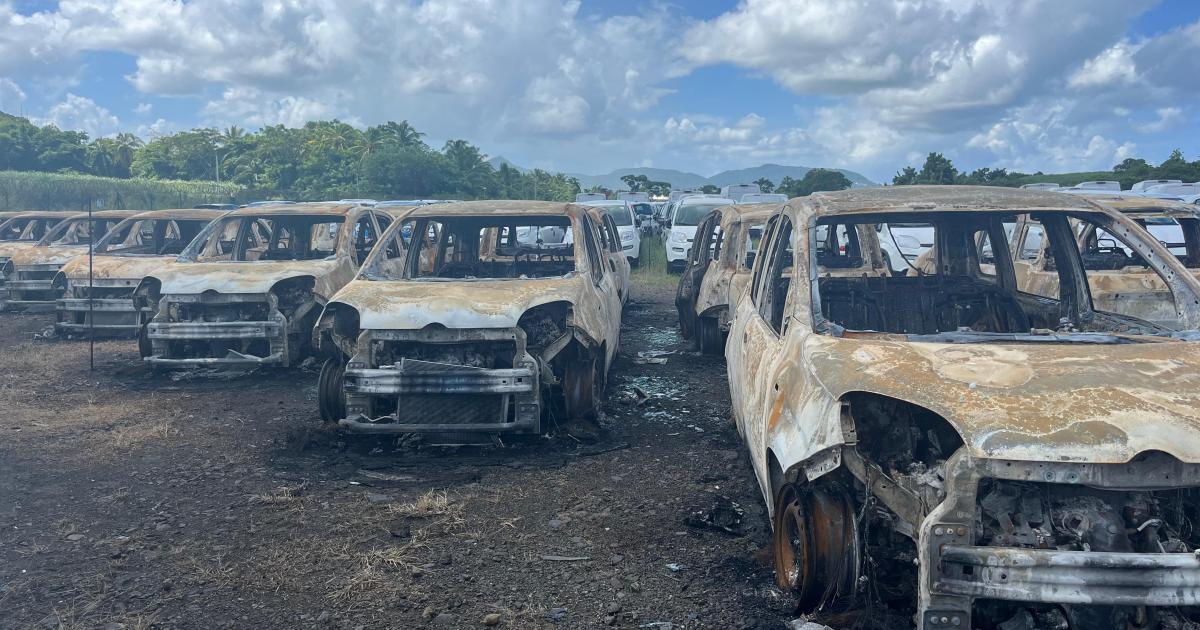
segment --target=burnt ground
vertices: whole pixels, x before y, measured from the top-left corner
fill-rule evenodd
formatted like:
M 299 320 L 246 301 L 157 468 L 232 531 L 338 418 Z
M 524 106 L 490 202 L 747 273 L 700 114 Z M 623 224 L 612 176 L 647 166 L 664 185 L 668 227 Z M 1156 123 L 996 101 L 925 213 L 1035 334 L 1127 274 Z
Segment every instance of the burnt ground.
M 143 371 L 131 340 L 97 343 L 95 372 L 88 372 L 86 342 L 33 340 L 33 334 L 51 323 L 52 315 L 0 315 L 0 628 L 358 628 L 483 627 L 484 620 L 506 627 L 778 628 L 789 615 L 788 599 L 773 587 L 771 571 L 755 559 L 768 540 L 764 510 L 743 448 L 731 424 L 723 360 L 687 354 L 691 347 L 678 337 L 668 290 L 660 298 L 644 297 L 627 308 L 620 359 L 612 370 L 599 441 L 583 441 L 564 435 L 489 446 L 454 447 L 346 437 L 322 428 L 316 416 L 315 370 L 294 369 L 221 378 L 199 377 L 177 380 Z M 687 524 L 694 512 L 732 502 L 744 509 L 743 522 L 726 521 L 735 534 Z M 665 364 L 635 363 L 638 351 L 675 350 Z M 650 398 L 639 405 L 638 387 Z

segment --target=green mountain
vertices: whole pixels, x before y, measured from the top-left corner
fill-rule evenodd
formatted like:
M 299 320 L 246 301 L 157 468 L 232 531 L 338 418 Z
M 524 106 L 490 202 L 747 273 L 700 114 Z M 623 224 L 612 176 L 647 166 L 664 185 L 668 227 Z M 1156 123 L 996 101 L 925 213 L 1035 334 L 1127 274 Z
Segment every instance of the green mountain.
M 613 190 L 618 190 L 626 187 L 620 178 L 626 175 L 644 175 L 652 181 L 667 181 L 676 189 L 697 189 L 707 184 L 721 187 L 733 184 L 748 184 L 764 176 L 777 185 L 787 176 L 801 180 L 811 167 L 764 164 L 757 167 L 724 171 L 708 177 L 693 173 L 671 169 L 651 168 L 625 168 L 617 169 L 606 174 L 596 175 L 569 173 L 569 176 L 577 178 L 584 189 L 598 185 Z M 836 168 L 856 184 L 865 186 L 878 185 L 857 172 Z M 501 157 L 495 157 L 488 160 L 495 168 L 505 164 L 522 171 L 526 170 Z

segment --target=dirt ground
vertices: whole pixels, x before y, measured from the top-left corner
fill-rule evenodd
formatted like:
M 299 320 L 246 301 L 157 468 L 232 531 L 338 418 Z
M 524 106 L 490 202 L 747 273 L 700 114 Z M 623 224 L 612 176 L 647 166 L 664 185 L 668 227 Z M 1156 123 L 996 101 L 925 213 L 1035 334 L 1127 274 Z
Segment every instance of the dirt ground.
M 690 345 L 679 338 L 668 291 L 642 292 L 626 311 L 620 360 L 612 368 L 600 440 L 583 442 L 564 435 L 488 446 L 454 447 L 346 437 L 321 428 L 316 415 L 315 370 L 293 369 L 226 378 L 202 377 L 177 380 L 143 371 L 131 340 L 98 343 L 95 372 L 89 372 L 87 342 L 34 340 L 32 335 L 52 323 L 52 315 L 0 315 L 0 628 L 477 628 L 489 623 L 512 628 L 782 628 L 790 607 L 755 554 L 768 543 L 765 514 L 746 456 L 731 423 L 723 360 L 689 355 Z M 678 351 L 663 364 L 634 362 L 646 350 Z M 733 534 L 704 524 L 715 515 Z

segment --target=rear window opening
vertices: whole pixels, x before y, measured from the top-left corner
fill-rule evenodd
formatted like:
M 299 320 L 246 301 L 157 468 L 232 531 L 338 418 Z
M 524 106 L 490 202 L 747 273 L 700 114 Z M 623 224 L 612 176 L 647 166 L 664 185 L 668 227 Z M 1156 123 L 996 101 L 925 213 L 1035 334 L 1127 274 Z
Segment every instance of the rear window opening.
M 97 219 L 90 221 L 85 217 L 65 221 L 61 223 L 46 235 L 38 244 L 42 246 L 50 245 L 59 246 L 90 245 L 93 239 L 92 227 L 91 223 L 95 223 L 95 229 L 98 234 L 104 235 L 120 223 L 121 219 Z

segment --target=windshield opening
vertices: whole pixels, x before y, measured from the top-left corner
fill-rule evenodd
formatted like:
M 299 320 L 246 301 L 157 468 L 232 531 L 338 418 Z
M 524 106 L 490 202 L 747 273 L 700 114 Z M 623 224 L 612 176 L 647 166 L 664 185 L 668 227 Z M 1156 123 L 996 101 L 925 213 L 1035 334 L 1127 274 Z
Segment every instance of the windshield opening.
M 0 223 L 0 241 L 40 241 L 54 225 L 62 219 L 56 218 L 12 218 Z
M 341 215 L 291 215 L 236 216 L 221 218 L 194 247 L 197 251 L 185 251 L 185 255 L 198 262 L 322 260 L 335 256 L 344 219 Z
M 151 256 L 168 256 L 179 255 L 190 241 L 210 222 L 206 219 L 145 219 L 143 220 L 127 220 L 96 242 L 95 251 L 98 255 L 134 256 L 140 255 Z
M 52 230 L 40 241 L 39 245 L 63 246 L 88 245 L 92 242 L 91 226 L 86 216 L 62 222 Z M 120 219 L 94 219 L 96 231 L 103 235 L 120 223 Z
M 811 264 L 815 265 L 821 318 L 844 329 L 908 335 L 928 335 L 984 333 L 991 335 L 1059 335 L 1060 340 L 1078 340 L 1063 336 L 1084 333 L 1155 334 L 1182 327 L 1173 293 L 1165 279 L 1155 286 L 1147 286 L 1145 277 L 1127 285 L 1100 278 L 1100 270 L 1116 264 L 1094 262 L 1086 240 L 1076 241 L 1084 224 L 1106 244 L 1103 253 L 1114 257 L 1115 250 L 1145 251 L 1151 238 L 1140 230 L 1121 240 L 1112 233 L 1129 234 L 1113 225 L 1111 217 L 1098 213 L 1039 212 L 1023 213 L 983 212 L 942 212 L 938 213 L 906 213 L 900 221 L 890 220 L 898 217 L 862 215 L 821 219 L 810 234 Z M 897 270 L 896 257 L 903 257 Z
M 364 275 L 370 279 L 393 280 L 403 277 L 423 279 L 500 279 L 561 277 L 576 271 L 575 248 L 570 217 L 558 215 L 536 216 L 523 215 L 507 217 L 451 216 L 424 217 L 407 222 L 389 236 L 387 247 L 377 247 Z M 385 262 L 402 257 L 402 250 L 408 250 L 403 267 Z

